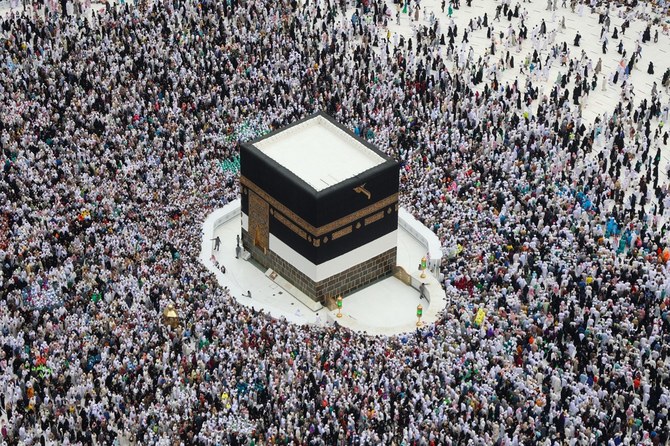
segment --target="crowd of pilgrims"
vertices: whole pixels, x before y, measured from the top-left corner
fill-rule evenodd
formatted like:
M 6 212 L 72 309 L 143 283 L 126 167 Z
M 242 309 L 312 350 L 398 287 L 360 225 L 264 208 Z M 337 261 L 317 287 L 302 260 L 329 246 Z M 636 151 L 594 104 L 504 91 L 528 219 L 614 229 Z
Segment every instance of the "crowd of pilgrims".
M 669 441 L 670 365 L 669 196 L 662 149 L 667 147 L 668 72 L 658 74 L 653 94 L 636 100 L 630 79 L 643 50 L 656 43 L 642 35 L 611 73 L 587 56 L 562 29 L 566 20 L 528 30 L 526 4 L 500 3 L 496 17 L 482 15 L 461 30 L 446 14 L 441 21 L 415 0 L 399 6 L 379 0 L 339 1 L 172 0 L 141 7 L 108 5 L 100 14 L 57 14 L 57 4 L 46 3 L 37 14 L 6 14 L 1 22 L 0 143 L 2 168 L 0 186 L 0 420 L 2 440 L 9 444 L 360 445 L 665 444 Z M 222 162 L 237 157 L 239 143 L 319 110 L 324 110 L 401 162 L 401 204 L 438 234 L 444 245 L 443 282 L 451 303 L 436 322 L 406 335 L 376 338 L 334 326 L 293 325 L 242 305 L 200 265 L 201 225 L 206 215 L 238 195 L 235 170 L 222 170 Z M 664 30 L 648 9 L 606 4 L 585 5 L 609 28 L 610 17 L 648 23 L 647 32 Z M 591 122 L 581 117 L 583 104 L 596 89 L 617 89 L 618 105 Z M 478 33 L 491 40 L 488 56 L 474 57 L 467 39 Z M 161 312 L 173 301 L 183 321 L 176 329 L 161 323 Z M 413 36 L 399 36 L 386 28 L 397 20 L 413 20 Z M 547 95 L 539 91 L 551 65 L 563 70 Z M 522 43 L 535 48 L 525 60 L 518 53 Z M 508 70 L 518 70 L 520 78 L 500 81 Z M 472 318 L 481 307 L 486 316 L 480 325 Z

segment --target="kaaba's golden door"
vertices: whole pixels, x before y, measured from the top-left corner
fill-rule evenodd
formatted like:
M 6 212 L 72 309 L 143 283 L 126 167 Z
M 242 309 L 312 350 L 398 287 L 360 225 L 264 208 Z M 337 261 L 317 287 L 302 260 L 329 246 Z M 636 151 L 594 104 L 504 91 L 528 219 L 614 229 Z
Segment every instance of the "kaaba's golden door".
M 249 212 L 248 233 L 253 239 L 254 245 L 260 247 L 265 253 L 269 246 L 269 204 L 255 193 L 249 190 Z

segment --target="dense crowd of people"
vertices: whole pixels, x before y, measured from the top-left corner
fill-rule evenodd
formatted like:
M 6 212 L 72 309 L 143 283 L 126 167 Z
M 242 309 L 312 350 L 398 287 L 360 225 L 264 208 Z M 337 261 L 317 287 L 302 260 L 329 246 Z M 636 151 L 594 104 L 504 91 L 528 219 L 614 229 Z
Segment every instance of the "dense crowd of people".
M 604 38 L 616 39 L 635 20 L 648 24 L 647 30 L 620 51 L 622 62 L 611 72 L 590 58 L 565 31 L 565 18 L 529 28 L 526 6 L 503 0 L 497 8 L 459 28 L 450 15 L 471 5 L 456 2 L 433 12 L 416 0 L 397 6 L 380 0 L 336 1 L 174 0 L 148 4 L 112 6 L 87 16 L 81 5 L 62 12 L 57 2 L 43 2 L 36 13 L 6 15 L 0 24 L 0 149 L 3 155 L 0 188 L 0 385 L 1 435 L 6 444 L 142 444 L 249 445 L 256 444 L 357 445 L 668 444 L 670 398 L 670 255 L 667 218 L 670 212 L 666 162 L 669 71 L 659 70 L 653 94 L 636 100 L 630 77 L 648 46 L 667 42 L 667 28 L 651 8 L 596 3 L 578 4 L 579 14 L 599 13 Z M 451 303 L 437 322 L 405 336 L 370 337 L 341 328 L 293 325 L 240 305 L 198 261 L 205 215 L 238 195 L 237 177 L 221 165 L 236 158 L 239 143 L 319 110 L 325 111 L 399 160 L 402 204 L 440 236 L 447 254 L 442 268 Z M 584 104 L 598 89 L 620 89 L 619 105 L 590 122 L 582 116 Z M 167 304 L 174 302 L 183 321 L 179 329 L 160 323 Z M 412 37 L 390 32 L 390 23 L 412 19 Z M 486 53 L 477 57 L 468 39 L 487 35 Z M 548 76 L 553 66 L 561 71 L 554 83 Z M 566 14 L 567 4 L 547 6 Z M 484 321 L 474 321 L 479 308 L 485 311 Z

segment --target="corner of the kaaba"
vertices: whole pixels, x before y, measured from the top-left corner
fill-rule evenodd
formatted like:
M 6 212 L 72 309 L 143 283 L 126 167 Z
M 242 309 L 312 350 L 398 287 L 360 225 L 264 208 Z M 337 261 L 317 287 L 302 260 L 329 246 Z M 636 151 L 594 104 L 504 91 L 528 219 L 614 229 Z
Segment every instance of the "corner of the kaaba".
M 316 202 L 317 196 L 316 191 L 287 169 L 263 153 L 251 143 L 242 143 L 240 150 L 240 184 L 243 191 L 251 190 L 264 197 L 265 201 L 282 204 L 283 208 L 289 209 L 306 221 L 314 221 L 316 217 Z M 242 211 L 246 213 L 248 209 L 248 194 L 242 194 Z

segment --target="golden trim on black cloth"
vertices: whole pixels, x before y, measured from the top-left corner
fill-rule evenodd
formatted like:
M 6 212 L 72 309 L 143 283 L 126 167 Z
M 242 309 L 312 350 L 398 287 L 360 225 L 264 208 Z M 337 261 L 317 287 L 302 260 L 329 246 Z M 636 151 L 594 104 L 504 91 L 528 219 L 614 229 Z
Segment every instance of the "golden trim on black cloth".
M 246 177 L 240 176 L 240 183 L 257 194 L 264 199 L 273 207 L 308 233 L 315 237 L 321 236 L 336 229 L 349 224 L 359 219 L 379 211 L 387 206 L 394 205 L 398 209 L 398 193 L 393 194 L 362 209 L 320 227 L 315 227 L 300 217 L 259 187 Z M 334 240 L 335 236 L 330 238 Z
M 331 238 L 333 240 L 335 240 L 345 235 L 350 234 L 353 230 L 352 226 L 350 225 L 332 233 Z
M 277 211 L 273 213 L 274 218 L 286 226 L 290 230 L 298 235 L 302 238 L 306 240 L 308 239 L 307 233 L 296 225 L 283 215 Z
M 375 222 L 382 219 L 384 216 L 384 212 L 383 210 L 381 211 L 376 213 L 366 218 L 365 218 L 364 222 L 365 226 L 366 226 Z

